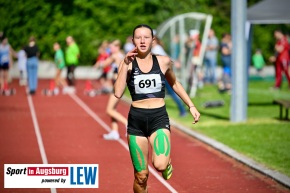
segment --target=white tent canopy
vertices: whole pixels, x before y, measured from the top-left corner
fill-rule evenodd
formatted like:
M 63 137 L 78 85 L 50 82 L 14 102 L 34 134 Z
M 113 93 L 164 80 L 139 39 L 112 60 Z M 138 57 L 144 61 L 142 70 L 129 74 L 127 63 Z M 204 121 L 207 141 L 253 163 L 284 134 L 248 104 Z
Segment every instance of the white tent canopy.
M 290 22 L 290 10 L 289 12 L 290 6 L 290 0 L 263 0 L 247 9 L 247 20 L 252 24 L 289 24 Z

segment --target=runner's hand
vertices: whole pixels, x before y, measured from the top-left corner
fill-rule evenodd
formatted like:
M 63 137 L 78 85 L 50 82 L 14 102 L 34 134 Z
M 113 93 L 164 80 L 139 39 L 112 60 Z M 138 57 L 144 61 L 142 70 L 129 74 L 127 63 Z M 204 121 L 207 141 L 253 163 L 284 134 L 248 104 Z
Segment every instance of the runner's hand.
M 135 48 L 128 52 L 125 57 L 124 62 L 128 65 L 132 62 L 137 54 L 137 47 L 135 47 Z
M 190 111 L 194 119 L 193 125 L 194 124 L 198 122 L 200 117 L 200 113 L 198 111 L 195 106 L 194 106 L 190 108 Z

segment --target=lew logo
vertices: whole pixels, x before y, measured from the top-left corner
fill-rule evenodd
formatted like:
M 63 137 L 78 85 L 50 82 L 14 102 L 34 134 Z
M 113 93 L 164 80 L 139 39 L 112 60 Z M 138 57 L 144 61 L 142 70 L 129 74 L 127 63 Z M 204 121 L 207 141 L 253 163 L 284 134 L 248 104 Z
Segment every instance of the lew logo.
M 95 185 L 98 173 L 98 168 L 96 167 L 70 167 L 70 184 L 73 185 Z

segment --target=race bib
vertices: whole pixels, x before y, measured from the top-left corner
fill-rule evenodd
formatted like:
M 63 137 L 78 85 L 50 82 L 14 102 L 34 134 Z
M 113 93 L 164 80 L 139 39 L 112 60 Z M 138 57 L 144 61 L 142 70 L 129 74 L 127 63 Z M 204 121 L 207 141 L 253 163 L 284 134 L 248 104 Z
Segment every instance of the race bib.
M 160 75 L 158 74 L 142 74 L 144 75 L 139 75 L 135 76 L 134 84 L 135 88 L 136 95 L 137 94 L 144 94 L 160 92 L 162 88 L 162 84 Z

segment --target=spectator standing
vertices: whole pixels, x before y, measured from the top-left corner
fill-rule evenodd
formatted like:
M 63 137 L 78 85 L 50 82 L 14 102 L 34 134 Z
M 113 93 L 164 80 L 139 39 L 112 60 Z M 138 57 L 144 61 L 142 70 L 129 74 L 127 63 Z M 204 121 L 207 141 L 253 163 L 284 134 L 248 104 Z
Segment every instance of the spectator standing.
M 38 84 L 38 76 L 37 78 L 38 70 L 38 64 L 39 50 L 34 37 L 30 37 L 29 42 L 29 43 L 24 49 L 25 52 L 27 57 L 27 72 L 28 80 L 29 94 L 34 95 L 36 92 Z
M 223 66 L 223 67 L 225 70 L 226 68 L 229 73 L 230 75 L 231 63 L 231 59 L 232 45 L 231 38 L 230 34 L 226 33 L 224 34 L 223 35 L 221 45 L 221 58 Z
M 11 67 L 12 63 L 13 59 L 12 61 L 13 50 L 9 44 L 8 42 L 8 38 L 3 36 L 1 40 L 0 49 L 0 82 L 1 88 L 0 86 L 1 93 L 8 94 L 8 84 L 9 68 Z
M 66 80 L 61 77 L 61 73 L 62 71 L 65 67 L 65 63 L 64 54 L 61 48 L 59 43 L 57 42 L 55 42 L 53 46 L 55 52 L 54 59 L 57 70 L 56 69 L 55 82 L 57 87 L 52 91 L 56 94 L 59 92 L 59 87 L 61 87 L 64 94 L 65 92 L 66 94 L 67 86 Z
M 190 93 L 190 96 L 193 97 L 196 95 L 197 88 L 199 88 L 203 87 L 203 75 L 201 65 L 201 61 L 200 54 L 201 44 L 199 34 L 200 33 L 198 30 L 194 29 L 192 30 L 190 30 L 189 35 L 190 33 L 189 41 L 192 45 L 192 52 L 190 74 L 188 88 L 188 93 Z
M 265 61 L 261 51 L 260 49 L 257 49 L 255 53 L 252 57 L 253 66 L 254 66 L 258 75 L 261 75 L 262 70 L 265 65 Z
M 276 53 L 275 70 L 275 84 L 274 89 L 280 89 L 282 81 L 282 72 L 284 72 L 288 81 L 288 86 L 290 89 L 290 77 L 288 72 L 289 58 L 289 44 L 287 39 L 285 35 L 279 30 L 275 30 L 274 35 L 274 36 L 276 39 L 275 49 Z
M 107 66 L 102 68 L 101 67 L 100 64 L 106 60 L 110 55 L 110 53 L 109 42 L 106 40 L 104 40 L 98 49 L 98 56 L 94 65 L 94 68 L 101 68 L 102 73 L 99 79 L 98 80 L 100 81 L 101 85 L 101 91 L 107 92 L 111 92 L 113 87 L 112 82 L 112 81 L 109 76 L 109 72 L 111 71 L 111 65 L 107 65 Z
M 208 39 L 205 55 L 205 61 L 204 59 L 205 67 L 205 82 L 208 82 L 214 84 L 216 81 L 216 70 L 217 60 L 217 56 L 219 45 L 218 45 L 219 43 L 217 38 L 213 29 L 210 29 Z
M 24 50 L 24 46 L 22 49 L 18 51 L 17 56 L 18 62 L 19 78 L 19 85 L 22 86 L 26 85 L 27 81 L 27 74 L 26 70 L 27 66 L 26 68 L 27 59 L 26 54 Z
M 231 90 L 231 54 L 232 46 L 231 35 L 227 33 L 224 33 L 222 37 L 220 48 L 221 50 L 221 59 L 223 67 L 223 71 L 221 80 L 219 81 L 218 86 L 220 91 L 227 91 Z
M 286 35 L 286 39 L 287 37 L 289 48 L 288 46 L 289 59 L 288 72 L 289 76 L 290 74 L 290 35 L 288 32 Z
M 181 48 L 180 50 L 180 39 L 179 35 L 175 35 L 172 42 L 171 47 L 171 54 L 172 52 L 171 56 L 173 60 L 174 59 L 176 62 L 179 58 Z
M 174 37 L 170 47 L 171 51 L 171 57 L 174 61 L 175 63 L 175 67 L 176 69 L 180 69 L 181 68 L 180 55 L 181 48 L 180 45 L 180 39 L 179 35 L 175 35 L 175 37 Z
M 70 91 L 74 92 L 75 90 L 75 70 L 79 63 L 80 51 L 78 46 L 72 36 L 68 36 L 66 39 L 67 46 L 65 54 L 65 58 L 67 69 L 67 81 L 69 88 Z

